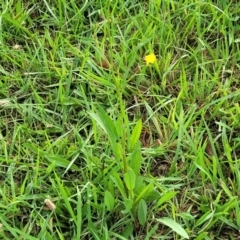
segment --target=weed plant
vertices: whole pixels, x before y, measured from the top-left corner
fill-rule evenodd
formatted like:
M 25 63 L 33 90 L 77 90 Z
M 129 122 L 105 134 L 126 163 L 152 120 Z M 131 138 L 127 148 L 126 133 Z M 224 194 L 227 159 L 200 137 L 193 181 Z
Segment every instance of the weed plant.
M 41 1 L 27 0 L 5 0 L 0 3 L 0 197 L 0 238 L 33 240 L 46 239 L 91 239 L 98 240 L 119 239 L 123 240 L 134 239 L 194 239 L 199 240 L 222 239 L 237 239 L 240 235 L 240 105 L 240 2 L 233 0 L 178 0 L 121 1 L 93 0 L 86 1 L 46 0 Z

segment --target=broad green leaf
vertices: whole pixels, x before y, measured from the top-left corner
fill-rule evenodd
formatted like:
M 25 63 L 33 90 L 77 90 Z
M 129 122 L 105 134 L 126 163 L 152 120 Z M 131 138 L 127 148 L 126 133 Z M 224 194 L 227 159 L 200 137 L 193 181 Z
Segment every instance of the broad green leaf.
M 121 149 L 119 144 L 117 144 L 118 136 L 115 126 L 114 122 L 113 121 L 103 109 L 103 108 L 98 105 L 97 108 L 97 114 L 91 112 L 89 113 L 92 118 L 96 121 L 105 132 L 108 136 L 109 140 L 111 144 L 112 149 L 116 158 L 119 160 L 119 156 L 121 155 Z
M 138 206 L 138 217 L 139 223 L 143 226 L 145 224 L 147 216 L 147 205 L 144 199 L 141 199 Z
M 171 192 L 164 193 L 164 194 L 159 200 L 157 204 L 157 206 L 159 206 L 171 199 L 178 193 L 174 191 L 169 191 Z
M 121 179 L 118 174 L 119 173 L 114 173 L 112 174 L 114 175 L 110 176 L 112 180 L 118 188 L 120 192 L 121 193 L 123 198 L 127 198 L 127 195 L 125 191 L 124 185 Z
M 131 199 L 125 198 L 124 201 L 125 210 L 122 210 L 121 213 L 124 214 L 128 214 L 131 210 L 133 206 L 133 201 Z
M 181 236 L 187 239 L 189 239 L 189 237 L 187 233 L 183 228 L 182 226 L 172 219 L 170 218 L 165 217 L 165 218 L 156 219 L 156 220 L 169 227 L 175 232 Z
M 114 197 L 114 187 L 115 189 L 113 181 L 109 180 L 108 182 L 108 186 L 107 187 L 108 191 L 110 191 L 110 192 Z
M 119 137 L 122 137 L 123 133 L 123 121 L 121 116 L 119 116 L 117 120 L 115 122 L 115 126 L 117 134 Z
M 126 173 L 124 175 L 124 181 L 128 190 L 132 191 L 134 189 L 136 181 L 136 176 L 133 170 L 131 169 Z
M 158 200 L 161 196 L 162 195 L 158 192 L 160 191 L 154 190 L 148 194 L 145 199 L 147 203 L 148 202 L 152 202 Z
M 131 223 L 127 224 L 127 225 L 123 233 L 122 232 L 122 236 L 126 238 L 126 239 L 130 239 L 130 237 L 133 233 L 134 229 L 134 225 Z
M 129 143 L 129 151 L 132 151 L 138 141 L 141 134 L 142 126 L 142 120 L 140 119 L 137 123 L 132 132 L 132 135 L 130 136 Z
M 140 172 L 141 162 L 142 164 L 142 158 L 140 142 L 138 141 L 136 144 L 136 146 L 132 153 L 129 157 L 129 165 L 133 170 L 135 172 L 136 176 L 138 176 Z
M 116 141 L 118 136 L 117 135 L 117 134 L 114 123 L 113 121 L 103 109 L 103 108 L 99 106 L 98 105 L 97 110 L 98 108 L 97 113 L 100 119 L 104 130 L 105 130 L 109 137 L 111 141 Z
M 114 208 L 114 198 L 110 192 L 109 191 L 105 191 L 104 200 L 104 202 L 106 206 L 108 211 L 112 211 Z
M 153 191 L 154 187 L 155 186 L 151 183 L 149 184 L 143 188 L 139 195 L 137 197 L 135 201 L 135 203 L 139 202 L 140 200 L 145 198 L 146 197 Z
M 143 180 L 143 177 L 139 175 L 139 176 L 136 177 L 135 186 L 134 191 L 135 195 L 139 195 L 146 185 Z

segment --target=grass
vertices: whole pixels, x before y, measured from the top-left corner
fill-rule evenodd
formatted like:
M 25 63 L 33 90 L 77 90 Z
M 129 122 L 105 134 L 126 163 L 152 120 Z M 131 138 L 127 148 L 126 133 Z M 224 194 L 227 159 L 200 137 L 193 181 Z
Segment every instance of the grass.
M 240 234 L 240 194 L 240 109 L 239 104 L 240 45 L 239 2 L 234 0 L 198 1 L 191 0 L 121 1 L 64 1 L 7 0 L 1 3 L 0 28 L 0 142 L 0 198 L 0 239 L 100 239 L 198 239 L 237 239 Z M 153 53 L 158 57 L 154 63 L 146 65 L 144 57 Z

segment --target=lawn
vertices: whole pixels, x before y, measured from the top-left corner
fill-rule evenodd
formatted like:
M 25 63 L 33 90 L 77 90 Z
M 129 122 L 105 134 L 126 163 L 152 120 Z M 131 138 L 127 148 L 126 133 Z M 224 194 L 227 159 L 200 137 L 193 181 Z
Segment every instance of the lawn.
M 105 240 L 118 239 L 122 240 L 187 239 L 205 240 L 216 239 L 239 239 L 240 233 L 240 19 L 240 2 L 235 0 L 151 0 L 147 1 L 135 0 L 88 0 L 84 1 L 48 0 L 6 0 L 0 3 L 0 194 L 0 239 L 51 240 L 78 240 L 82 239 Z

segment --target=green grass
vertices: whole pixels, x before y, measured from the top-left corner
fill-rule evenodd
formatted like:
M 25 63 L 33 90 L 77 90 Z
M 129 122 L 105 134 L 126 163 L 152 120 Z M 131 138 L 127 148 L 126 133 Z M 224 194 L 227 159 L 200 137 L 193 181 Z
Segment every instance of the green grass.
M 0 4 L 0 180 L 0 239 L 92 239 L 96 240 L 119 239 L 123 240 L 132 239 L 236 239 L 240 234 L 240 109 L 239 105 L 240 99 L 240 20 L 239 16 L 240 2 L 233 0 L 198 1 L 190 0 L 108 1 L 104 0 L 76 1 L 61 1 L 7 0 Z M 158 61 L 147 66 L 143 58 L 153 52 Z M 57 207 L 53 210 L 44 203 L 47 198 Z

